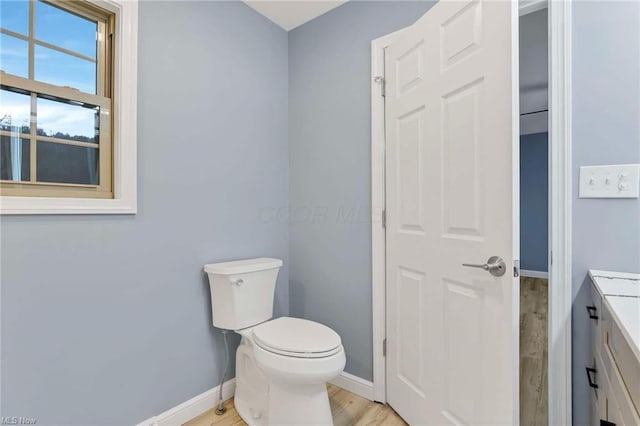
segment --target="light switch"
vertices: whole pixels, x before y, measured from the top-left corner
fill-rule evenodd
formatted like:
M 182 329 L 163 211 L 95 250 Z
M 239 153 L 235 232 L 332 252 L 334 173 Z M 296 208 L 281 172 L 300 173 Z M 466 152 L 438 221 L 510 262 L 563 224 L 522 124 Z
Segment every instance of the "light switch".
M 584 166 L 580 168 L 579 198 L 638 198 L 640 194 L 640 164 L 624 164 L 621 165 Z

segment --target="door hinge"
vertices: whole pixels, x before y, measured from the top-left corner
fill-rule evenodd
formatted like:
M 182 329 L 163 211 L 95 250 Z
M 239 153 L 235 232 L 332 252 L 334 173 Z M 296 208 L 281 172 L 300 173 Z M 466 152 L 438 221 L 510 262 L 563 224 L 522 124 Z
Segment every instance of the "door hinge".
M 386 95 L 386 81 L 384 77 L 382 76 L 376 76 L 373 81 L 381 85 L 381 96 L 385 97 Z
M 553 253 L 551 250 L 549 254 L 550 260 L 550 264 L 553 265 Z
M 520 277 L 520 264 L 519 260 L 514 260 L 513 272 L 513 276 L 516 277 Z
M 387 224 L 386 215 L 386 209 L 382 211 L 381 217 L 382 227 L 386 229 L 386 222 Z
M 384 338 L 382 344 L 383 342 L 383 356 L 385 356 L 386 358 L 387 352 L 387 340 L 388 339 Z

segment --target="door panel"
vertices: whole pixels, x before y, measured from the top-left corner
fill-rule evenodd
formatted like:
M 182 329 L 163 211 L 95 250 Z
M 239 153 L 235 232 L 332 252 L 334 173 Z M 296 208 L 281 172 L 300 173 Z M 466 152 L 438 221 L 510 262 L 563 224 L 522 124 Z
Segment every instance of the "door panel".
M 483 80 L 478 80 L 442 97 L 443 131 L 441 140 L 443 157 L 442 172 L 443 215 L 444 223 L 443 230 L 446 238 L 457 238 L 468 239 L 472 237 L 477 240 L 482 239 L 483 209 L 481 205 L 482 201 L 480 192 L 482 176 L 479 172 L 479 145 L 478 136 L 479 102 L 481 95 Z
M 424 376 L 421 372 L 424 355 L 424 345 L 422 333 L 413 334 L 413 324 L 421 324 L 423 310 L 422 301 L 422 292 L 425 274 L 400 267 L 398 271 L 398 306 L 399 318 L 397 331 L 398 335 L 398 354 L 399 378 L 415 392 L 421 395 L 425 395 L 426 391 Z
M 399 222 L 399 232 L 408 233 L 424 233 L 422 194 L 423 190 L 421 177 L 422 173 L 422 163 L 420 154 L 421 148 L 420 142 L 423 135 L 426 112 L 424 108 L 420 107 L 398 118 L 397 127 L 397 139 L 399 143 L 398 148 L 397 167 L 398 173 L 396 190 L 398 195 Z
M 483 302 L 484 296 L 482 290 L 466 283 L 453 281 L 445 278 L 442 283 L 445 289 L 443 306 L 444 314 L 444 323 L 447 329 L 443 336 L 444 348 L 443 367 L 445 389 L 443 415 L 455 424 L 472 424 L 475 417 L 477 399 L 474 394 L 479 386 L 477 373 L 481 367 L 478 358 L 472 355 L 482 342 L 482 328 L 478 322 L 468 323 L 467 318 L 482 318 Z
M 389 403 L 411 424 L 465 425 L 470 424 L 513 424 L 518 422 L 518 285 L 511 272 L 513 261 L 518 255 L 518 237 L 514 232 L 518 212 L 513 190 L 517 181 L 512 164 L 517 154 L 512 125 L 517 127 L 517 90 L 512 90 L 512 58 L 512 33 L 518 30 L 511 25 L 515 14 L 511 2 L 445 1 L 436 4 L 415 24 L 405 30 L 385 51 L 386 94 L 385 103 L 387 218 L 387 390 Z M 464 268 L 461 263 L 484 263 L 492 255 L 501 256 L 507 265 L 507 274 L 496 277 L 481 269 Z

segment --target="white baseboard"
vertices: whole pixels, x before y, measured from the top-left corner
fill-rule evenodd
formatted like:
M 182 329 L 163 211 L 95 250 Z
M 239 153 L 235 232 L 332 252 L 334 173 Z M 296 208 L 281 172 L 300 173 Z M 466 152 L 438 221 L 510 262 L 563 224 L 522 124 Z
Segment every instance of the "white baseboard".
M 548 279 L 549 274 L 545 271 L 525 270 L 521 270 L 520 272 L 520 276 L 524 277 L 535 278 L 541 278 Z
M 374 397 L 374 392 L 373 383 L 343 371 L 338 377 L 331 381 L 331 383 L 350 392 L 369 400 L 373 401 Z
M 216 406 L 218 402 L 219 394 L 219 385 L 194 397 L 189 400 L 158 415 L 141 422 L 136 426 L 179 426 Z M 235 377 L 224 383 L 222 396 L 225 401 L 233 397 L 235 390 Z

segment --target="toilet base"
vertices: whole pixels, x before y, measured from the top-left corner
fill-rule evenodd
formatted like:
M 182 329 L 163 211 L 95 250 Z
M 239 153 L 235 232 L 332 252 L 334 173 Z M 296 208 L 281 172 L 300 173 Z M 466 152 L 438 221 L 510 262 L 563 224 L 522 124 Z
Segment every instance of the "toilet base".
M 294 386 L 288 385 L 284 387 L 277 384 L 271 384 L 269 390 L 269 423 L 273 425 L 292 426 L 315 425 L 333 425 L 326 384 L 312 384 L 301 386 Z
M 250 426 L 268 426 L 268 402 L 269 386 L 265 376 L 257 367 L 252 353 L 253 349 L 250 342 L 244 336 L 236 352 L 236 385 L 234 399 L 234 405 L 241 418 Z
M 293 387 L 289 386 L 283 387 L 273 384 L 269 385 L 269 392 L 267 398 L 267 403 L 264 411 L 252 407 L 249 400 L 241 396 L 249 391 L 238 384 L 236 388 L 237 395 L 234 402 L 236 410 L 242 419 L 250 426 L 259 426 L 276 425 L 280 426 L 333 425 L 326 385 L 321 384 Z
M 242 419 L 250 426 L 266 426 L 275 425 L 280 426 L 333 425 L 327 390 L 326 383 L 320 382 L 305 384 L 281 384 L 268 381 L 264 373 L 257 367 L 253 353 L 254 349 L 250 340 L 244 336 L 236 353 L 236 385 L 234 403 L 236 410 Z

